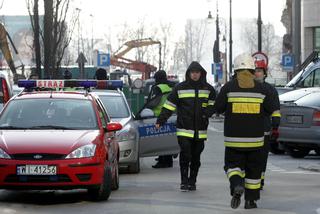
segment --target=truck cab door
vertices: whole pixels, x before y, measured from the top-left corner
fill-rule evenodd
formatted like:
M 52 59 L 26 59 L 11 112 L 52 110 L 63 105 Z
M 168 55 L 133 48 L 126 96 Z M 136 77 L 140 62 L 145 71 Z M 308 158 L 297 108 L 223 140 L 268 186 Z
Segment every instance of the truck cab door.
M 154 115 L 153 111 L 149 109 L 144 109 L 138 116 L 139 119 L 136 119 L 136 121 L 139 133 L 139 149 L 140 157 L 146 157 L 164 155 L 176 154 L 180 151 L 176 135 L 176 115 L 171 116 L 168 120 L 167 123 L 158 129 L 156 129 L 155 124 L 157 119 Z

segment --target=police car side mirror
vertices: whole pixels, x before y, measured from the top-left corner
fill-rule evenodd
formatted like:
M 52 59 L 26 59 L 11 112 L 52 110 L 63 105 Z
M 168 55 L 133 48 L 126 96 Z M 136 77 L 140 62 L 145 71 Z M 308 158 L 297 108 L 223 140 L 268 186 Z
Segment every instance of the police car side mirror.
M 107 125 L 106 130 L 107 132 L 111 132 L 118 131 L 122 129 L 122 125 L 120 123 L 116 123 L 112 122 L 108 124 Z
M 156 116 L 155 115 L 154 113 L 151 109 L 145 108 L 147 109 L 143 109 L 140 114 L 140 118 L 144 119 L 148 118 L 152 118 Z

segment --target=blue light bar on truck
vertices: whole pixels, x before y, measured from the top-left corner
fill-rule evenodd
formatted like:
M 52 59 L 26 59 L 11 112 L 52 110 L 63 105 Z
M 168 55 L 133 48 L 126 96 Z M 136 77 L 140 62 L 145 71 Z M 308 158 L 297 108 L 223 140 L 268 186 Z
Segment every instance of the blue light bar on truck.
M 120 90 L 123 86 L 123 82 L 120 80 L 18 80 L 18 87 L 31 88 L 66 88 L 70 87 L 81 88 L 89 88 L 108 89 L 115 89 L 120 88 Z

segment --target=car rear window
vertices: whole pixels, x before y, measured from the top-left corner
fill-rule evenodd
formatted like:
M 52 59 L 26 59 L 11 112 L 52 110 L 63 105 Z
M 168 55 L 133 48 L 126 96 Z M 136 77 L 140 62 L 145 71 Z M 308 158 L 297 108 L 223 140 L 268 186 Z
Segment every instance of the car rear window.
M 320 107 L 320 93 L 312 93 L 310 94 L 309 94 L 303 97 L 295 102 L 297 105 L 306 106 L 311 106 Z
M 100 98 L 103 103 L 103 104 L 107 110 L 108 113 L 111 118 L 126 118 L 130 116 L 129 110 L 128 107 L 125 102 L 124 98 L 121 96 L 103 95 L 99 95 Z
M 12 100 L 7 107 L 2 113 L 0 119 L 0 130 L 5 128 L 10 129 L 10 127 L 20 129 L 78 129 L 82 130 L 93 129 L 98 129 L 97 121 L 94 109 L 91 101 L 87 100 L 42 98 L 44 99 L 22 99 Z

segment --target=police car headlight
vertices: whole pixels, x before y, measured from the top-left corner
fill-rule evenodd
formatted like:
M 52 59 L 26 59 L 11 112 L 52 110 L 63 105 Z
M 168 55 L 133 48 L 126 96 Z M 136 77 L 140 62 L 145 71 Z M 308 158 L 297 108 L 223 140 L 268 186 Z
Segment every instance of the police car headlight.
M 136 139 L 136 131 L 131 127 L 124 127 L 121 131 L 116 134 L 116 141 L 118 142 L 134 140 Z
M 11 158 L 4 150 L 0 148 L 0 158 L 5 159 L 11 159 Z
M 66 159 L 79 158 L 86 158 L 94 156 L 96 148 L 96 145 L 94 144 L 88 144 L 90 145 L 85 145 L 79 148 L 78 148 L 72 152 L 68 155 L 67 155 Z

